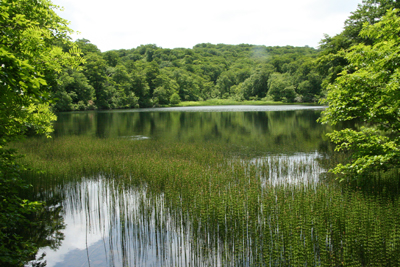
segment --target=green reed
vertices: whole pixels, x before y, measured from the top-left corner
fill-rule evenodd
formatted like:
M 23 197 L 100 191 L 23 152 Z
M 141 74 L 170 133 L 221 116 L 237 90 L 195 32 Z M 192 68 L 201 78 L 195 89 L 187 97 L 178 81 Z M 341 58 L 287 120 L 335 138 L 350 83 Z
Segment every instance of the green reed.
M 66 137 L 52 140 L 32 139 L 14 145 L 27 156 L 22 161 L 37 169 L 43 169 L 43 174 L 33 170 L 25 174 L 39 194 L 65 193 L 64 198 L 70 198 L 69 205 L 86 210 L 92 225 L 99 223 L 91 212 L 98 209 L 98 218 L 112 218 L 107 224 L 120 226 L 119 244 L 123 244 L 122 258 L 129 262 L 128 250 L 139 251 L 155 243 L 160 245 L 158 253 L 162 265 L 187 266 L 189 261 L 194 266 L 224 265 L 230 266 L 400 266 L 400 217 L 398 187 L 399 176 L 395 172 L 379 178 L 373 183 L 359 183 L 352 181 L 340 184 L 328 179 L 303 179 L 304 174 L 311 174 L 321 170 L 313 163 L 300 160 L 294 163 L 288 158 L 270 157 L 249 160 L 231 156 L 237 154 L 216 143 L 163 143 L 153 140 L 101 139 L 86 137 Z M 83 180 L 100 181 L 105 185 L 98 188 L 98 195 L 107 196 L 106 202 L 116 209 L 100 210 L 100 204 L 89 204 L 89 193 L 79 186 Z M 177 248 L 190 248 L 190 253 L 177 254 Z M 167 253 L 176 253 L 168 258 L 169 262 L 164 261 Z

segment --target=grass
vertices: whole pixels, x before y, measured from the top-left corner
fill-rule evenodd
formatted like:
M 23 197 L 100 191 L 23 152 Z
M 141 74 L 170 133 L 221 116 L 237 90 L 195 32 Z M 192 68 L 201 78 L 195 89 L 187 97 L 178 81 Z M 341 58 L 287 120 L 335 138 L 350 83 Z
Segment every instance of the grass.
M 174 106 L 184 107 L 189 106 L 208 106 L 227 105 L 287 105 L 300 104 L 298 103 L 286 103 L 278 101 L 256 100 L 250 100 L 238 101 L 230 99 L 208 99 L 210 100 L 200 101 L 183 101 L 180 103 Z M 300 103 L 303 105 L 306 103 Z
M 313 166 L 300 162 L 294 167 L 291 162 L 272 157 L 256 160 L 235 158 L 224 146 L 213 143 L 163 143 L 153 140 L 134 141 L 125 139 L 106 139 L 72 136 L 49 140 L 33 139 L 13 145 L 26 155 L 22 162 L 45 172 L 29 171 L 25 175 L 38 192 L 64 192 L 64 198 L 68 198 L 67 192 L 72 184 L 78 184 L 84 179 L 101 180 L 110 187 L 117 200 L 119 209 L 124 220 L 120 221 L 123 241 L 129 243 L 134 239 L 147 244 L 149 230 L 127 231 L 137 224 L 146 229 L 155 228 L 161 239 L 162 255 L 172 251 L 165 242 L 170 232 L 180 233 L 178 240 L 185 246 L 190 246 L 192 252 L 191 260 L 193 265 L 216 265 L 217 261 L 222 265 L 239 266 L 400 266 L 400 217 L 399 178 L 396 173 L 389 174 L 377 183 L 365 183 L 361 185 L 350 181 L 345 184 L 338 184 L 328 177 L 316 182 L 306 181 L 292 182 L 306 172 L 313 173 Z M 290 174 L 291 179 L 278 183 L 272 182 L 271 173 Z M 126 200 L 136 190 L 142 190 L 142 200 L 134 205 Z M 175 254 L 175 265 L 186 266 L 187 262 Z

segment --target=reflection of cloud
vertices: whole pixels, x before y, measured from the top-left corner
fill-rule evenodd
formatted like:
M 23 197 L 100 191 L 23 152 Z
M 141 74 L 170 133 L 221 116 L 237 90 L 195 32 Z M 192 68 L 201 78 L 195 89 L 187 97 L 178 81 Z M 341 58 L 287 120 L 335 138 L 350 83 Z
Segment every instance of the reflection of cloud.
M 146 136 L 140 135 L 134 135 L 132 136 L 120 136 L 120 138 L 128 139 L 136 141 L 137 140 L 146 140 L 151 138 Z
M 318 163 L 317 159 L 321 157 L 320 153 L 316 152 L 312 153 L 296 153 L 289 155 L 273 155 L 264 157 L 256 158 L 250 161 L 253 164 L 260 167 L 259 169 L 264 170 L 259 174 L 260 178 L 263 182 L 263 185 L 270 184 L 274 185 L 281 184 L 291 184 L 306 183 L 314 184 L 318 182 L 320 175 L 327 171 Z
M 102 234 L 94 232 L 87 233 L 85 215 L 83 211 L 82 211 L 74 215 L 70 214 L 65 215 L 65 222 L 67 225 L 64 231 L 65 237 L 60 247 L 56 251 L 48 249 L 40 250 L 39 255 L 43 252 L 46 252 L 45 260 L 47 260 L 47 266 L 50 267 L 55 266 L 56 262 L 61 262 L 65 260 L 66 255 L 72 251 L 79 250 L 86 250 L 86 244 L 89 246 L 102 239 Z
M 164 212 L 154 213 L 154 205 L 164 206 L 164 200 L 162 195 L 155 198 L 155 202 L 150 202 L 147 197 L 145 187 L 141 190 L 119 190 L 122 188 L 115 188 L 113 182 L 107 183 L 99 177 L 99 181 L 85 181 L 75 187 L 73 186 L 65 190 L 67 197 L 64 206 L 67 211 L 64 217 L 67 225 L 64 231 L 66 237 L 58 250 L 54 251 L 46 248 L 39 253 L 46 252 L 47 256 L 45 258 L 49 267 L 88 266 L 88 253 L 89 255 L 90 266 L 106 266 L 111 264 L 115 266 L 165 266 L 169 258 L 173 261 L 181 261 L 191 253 L 188 236 L 181 231 L 177 232 L 173 230 L 173 225 L 168 213 Z M 155 230 L 155 216 L 164 223 L 161 229 Z M 183 254 L 181 246 L 186 248 Z M 161 253 L 165 253 L 165 258 L 161 257 Z

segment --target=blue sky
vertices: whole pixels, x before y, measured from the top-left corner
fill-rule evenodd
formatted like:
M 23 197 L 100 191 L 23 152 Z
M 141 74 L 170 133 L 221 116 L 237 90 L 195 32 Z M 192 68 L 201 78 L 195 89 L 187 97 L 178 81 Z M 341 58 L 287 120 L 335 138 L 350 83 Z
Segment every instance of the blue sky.
M 54 4 L 64 7 L 64 11 L 57 13 L 62 17 L 70 21 L 70 27 L 76 31 L 80 31 L 79 35 L 74 34 L 72 39 L 83 38 L 88 39 L 102 51 L 134 48 L 142 44 L 153 44 L 165 48 L 185 47 L 190 48 L 199 43 L 213 43 L 238 44 L 242 43 L 271 46 L 283 46 L 288 45 L 317 47 L 324 34 L 334 35 L 342 31 L 344 22 L 363 0 L 248 0 L 244 1 L 228 0 L 151 0 L 111 0 L 53 0 Z

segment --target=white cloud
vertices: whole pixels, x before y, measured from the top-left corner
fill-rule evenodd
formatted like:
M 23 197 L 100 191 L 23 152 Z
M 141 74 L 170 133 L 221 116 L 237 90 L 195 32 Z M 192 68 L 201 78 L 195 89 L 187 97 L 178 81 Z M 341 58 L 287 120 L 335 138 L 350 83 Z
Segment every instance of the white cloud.
M 243 1 L 211 0 L 195 1 L 171 0 L 135 1 L 119 0 L 110 1 L 100 0 L 53 0 L 54 3 L 65 7 L 65 12 L 59 12 L 60 16 L 71 21 L 70 27 L 82 34 L 72 37 L 88 39 L 103 51 L 123 48 L 127 49 L 136 47 L 142 44 L 152 43 L 165 48 L 186 47 L 191 47 L 199 43 L 219 43 L 234 44 L 245 43 L 270 46 L 283 45 L 303 46 L 307 45 L 316 47 L 325 33 L 332 35 L 339 33 L 342 29 L 345 20 L 362 0 L 305 0 L 301 1 L 291 0 L 251 0 Z

